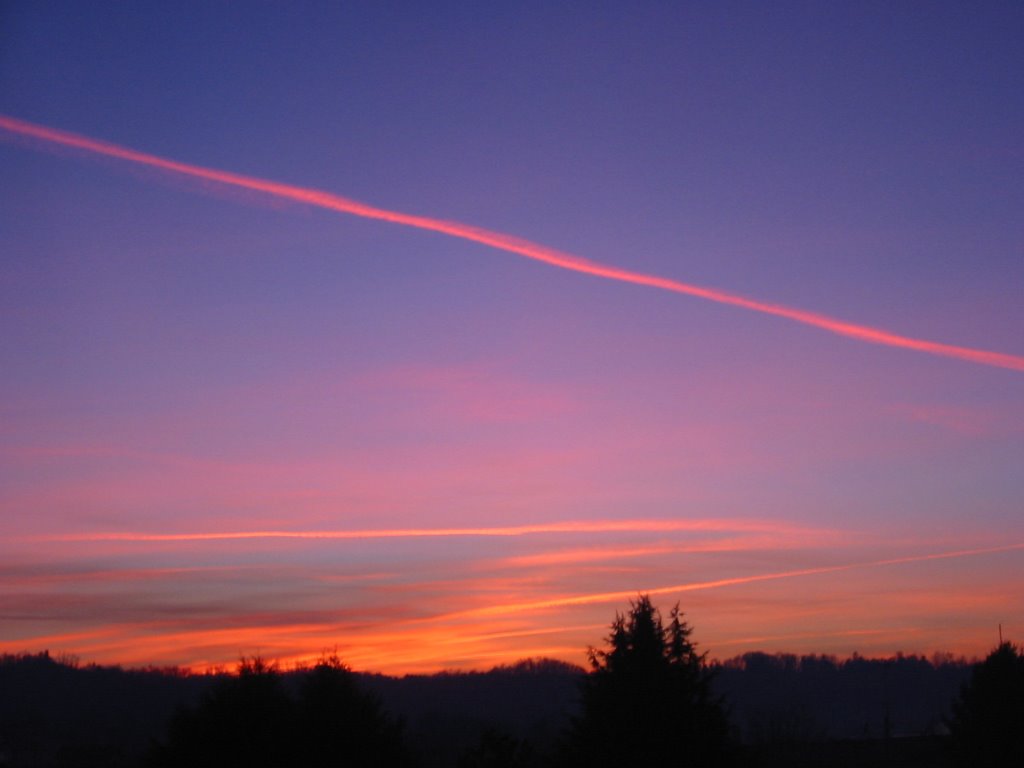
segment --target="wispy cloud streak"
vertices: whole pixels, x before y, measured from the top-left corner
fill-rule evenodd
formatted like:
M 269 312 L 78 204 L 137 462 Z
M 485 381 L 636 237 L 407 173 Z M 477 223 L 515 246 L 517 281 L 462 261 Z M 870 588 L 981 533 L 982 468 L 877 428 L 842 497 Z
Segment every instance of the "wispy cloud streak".
M 677 544 L 664 544 L 629 547 L 596 547 L 545 552 L 507 557 L 492 561 L 485 561 L 488 568 L 506 567 L 523 568 L 534 568 L 543 566 L 572 565 L 592 562 L 605 563 L 613 560 L 643 558 L 659 555 L 698 554 L 715 554 L 764 550 L 776 550 L 797 546 L 805 547 L 824 543 L 840 536 L 839 532 L 822 532 L 821 536 L 808 535 L 798 539 L 774 536 L 760 536 L 732 537 L 724 539 L 683 545 Z
M 1 115 L 0 129 L 37 140 L 99 154 L 185 176 L 259 192 L 279 198 L 334 211 L 439 233 L 485 245 L 564 269 L 612 280 L 656 288 L 783 318 L 864 342 L 905 349 L 991 366 L 1024 371 L 1024 356 L 953 345 L 905 336 L 876 328 L 844 321 L 820 314 L 762 301 L 654 275 L 646 274 L 596 262 L 519 238 L 466 224 L 383 209 L 326 192 L 184 163 L 68 132 Z

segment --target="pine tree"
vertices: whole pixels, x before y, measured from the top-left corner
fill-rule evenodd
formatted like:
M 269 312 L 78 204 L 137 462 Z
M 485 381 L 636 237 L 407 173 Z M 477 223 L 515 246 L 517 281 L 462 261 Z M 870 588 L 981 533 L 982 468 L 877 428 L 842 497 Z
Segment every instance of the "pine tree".
M 989 654 L 985 660 L 975 666 L 971 680 L 963 688 L 954 706 L 950 728 L 953 746 L 959 764 L 973 768 L 1003 767 L 1014 765 L 1024 765 L 1024 654 L 1013 644 L 1005 642 Z
M 710 690 L 711 674 L 691 638 L 692 628 L 685 622 L 677 604 L 670 613 L 668 627 L 647 596 L 641 595 L 625 615 L 615 615 L 606 650 L 590 649 L 589 656 L 592 669 L 584 682 L 581 717 L 574 722 L 569 749 L 573 763 L 590 766 L 721 766 L 727 761 L 728 723 L 721 703 Z

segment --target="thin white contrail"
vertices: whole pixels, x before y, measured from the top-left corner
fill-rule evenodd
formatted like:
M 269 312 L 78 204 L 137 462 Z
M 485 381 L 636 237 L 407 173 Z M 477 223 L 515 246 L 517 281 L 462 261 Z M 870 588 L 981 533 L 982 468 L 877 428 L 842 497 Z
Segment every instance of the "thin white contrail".
M 596 262 L 509 235 L 465 224 L 387 210 L 318 190 L 295 186 L 180 162 L 72 133 L 0 115 L 0 129 L 37 140 L 119 159 L 185 176 L 250 190 L 334 211 L 440 233 L 475 242 L 568 270 L 622 282 L 657 288 L 783 318 L 868 343 L 913 350 L 990 366 L 1024 371 L 1024 356 L 953 345 L 905 336 L 864 325 L 844 321 L 824 315 L 762 301 L 654 275 L 650 275 Z

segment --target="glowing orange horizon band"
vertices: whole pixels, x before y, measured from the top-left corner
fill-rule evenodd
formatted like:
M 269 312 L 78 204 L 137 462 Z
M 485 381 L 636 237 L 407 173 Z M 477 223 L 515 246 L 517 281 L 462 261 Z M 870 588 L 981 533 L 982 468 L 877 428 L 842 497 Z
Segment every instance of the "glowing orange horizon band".
M 370 219 L 375 219 L 435 232 L 478 243 L 565 269 L 617 281 L 652 287 L 783 318 L 869 343 L 908 349 L 995 367 L 1024 371 L 1024 356 L 952 345 L 904 336 L 868 326 L 847 322 L 819 314 L 762 301 L 657 276 L 632 271 L 592 261 L 516 237 L 461 223 L 402 213 L 376 207 L 329 193 L 179 162 L 95 139 L 0 115 L 0 129 L 19 135 L 139 164 L 182 175 L 255 191 L 313 206 Z
M 696 531 L 714 532 L 729 531 L 784 531 L 799 532 L 805 529 L 775 523 L 771 524 L 746 520 L 609 520 L 605 521 L 575 521 L 491 527 L 371 529 L 331 530 L 280 530 L 185 533 L 100 532 L 96 533 L 44 535 L 29 538 L 34 541 L 68 542 L 170 542 L 269 539 L 367 539 L 445 537 L 511 537 L 542 534 L 579 533 L 651 532 L 656 533 Z

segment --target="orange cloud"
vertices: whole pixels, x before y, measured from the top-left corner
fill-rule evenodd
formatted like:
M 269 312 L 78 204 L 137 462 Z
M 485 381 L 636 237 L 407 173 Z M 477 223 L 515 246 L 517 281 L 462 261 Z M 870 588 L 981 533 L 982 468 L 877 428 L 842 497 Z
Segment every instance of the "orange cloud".
M 913 350 L 990 366 L 1024 371 L 1024 356 L 940 343 L 901 335 L 868 326 L 847 322 L 819 314 L 744 297 L 663 277 L 636 272 L 592 261 L 516 237 L 465 224 L 387 210 L 319 190 L 305 188 L 179 162 L 102 141 L 0 115 L 0 128 L 33 139 L 119 159 L 176 174 L 254 191 L 275 197 L 339 212 L 439 233 L 485 245 L 564 269 L 607 279 L 661 289 L 786 319 L 864 342 Z

